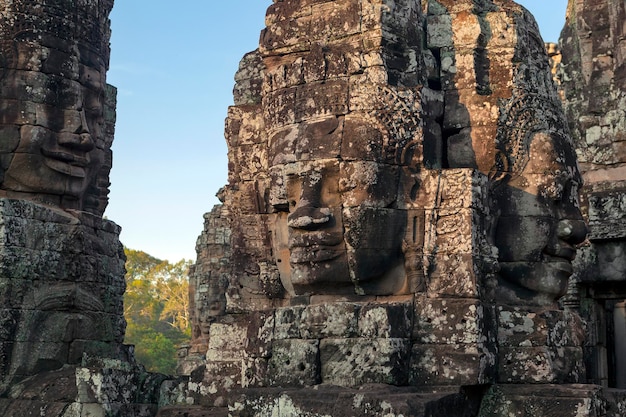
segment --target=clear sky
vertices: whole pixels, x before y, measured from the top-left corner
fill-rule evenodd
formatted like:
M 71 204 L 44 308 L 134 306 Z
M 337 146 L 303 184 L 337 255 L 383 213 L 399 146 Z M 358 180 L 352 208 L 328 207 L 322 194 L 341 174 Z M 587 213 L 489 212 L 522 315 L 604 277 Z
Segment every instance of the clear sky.
M 110 199 L 105 215 L 122 226 L 121 241 L 128 247 L 144 251 L 159 258 L 177 261 L 182 258 L 195 260 L 195 242 L 203 227 L 203 214 L 219 202 L 214 194 L 227 182 L 227 151 L 223 133 L 227 107 L 232 104 L 233 78 L 242 55 L 257 48 L 260 31 L 264 26 L 265 11 L 272 0 L 187 0 L 174 7 L 168 0 L 116 0 L 112 15 L 111 63 L 107 81 L 118 88 L 117 117 Z M 545 40 L 556 42 L 564 22 L 567 0 L 517 0 L 535 15 Z

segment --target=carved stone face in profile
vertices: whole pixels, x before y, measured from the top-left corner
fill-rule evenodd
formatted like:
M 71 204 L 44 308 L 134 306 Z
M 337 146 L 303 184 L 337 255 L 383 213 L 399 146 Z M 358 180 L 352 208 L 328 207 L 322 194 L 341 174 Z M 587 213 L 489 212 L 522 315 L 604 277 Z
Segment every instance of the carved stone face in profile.
M 385 163 L 382 156 L 382 135 L 375 127 L 367 126 L 367 122 L 345 121 L 334 118 L 323 122 L 309 123 L 285 134 L 275 135 L 270 144 L 273 164 L 271 168 L 275 179 L 271 192 L 276 213 L 276 222 L 273 228 L 273 249 L 283 284 L 288 291 L 295 294 L 312 293 L 321 294 L 361 293 L 392 294 L 403 286 L 405 275 L 401 248 L 406 226 L 406 212 L 392 207 L 397 199 L 400 170 L 398 166 Z M 304 141 L 309 152 L 305 153 L 297 151 Z M 369 144 L 359 150 L 352 148 L 361 144 Z
M 495 235 L 495 243 L 499 250 L 500 274 L 503 280 L 502 297 L 512 299 L 520 299 L 539 304 L 548 304 L 565 294 L 568 279 L 572 273 L 572 262 L 576 253 L 575 246 L 585 239 L 587 231 L 578 206 L 578 189 L 582 183 L 571 144 L 560 135 L 539 132 L 532 135 L 529 148 L 528 161 L 522 171 L 500 187 L 497 193 L 500 213 Z
M 91 56 L 81 57 L 80 48 L 70 53 L 40 44 L 32 44 L 15 40 L 11 46 L 13 56 L 11 67 L 4 72 L 0 82 L 0 107 L 3 113 L 0 127 L 4 144 L 0 148 L 0 187 L 8 197 L 25 198 L 41 201 L 66 208 L 83 209 L 82 199 L 89 186 L 93 183 L 105 157 L 105 145 L 103 135 L 104 114 L 103 110 L 105 67 L 101 60 Z

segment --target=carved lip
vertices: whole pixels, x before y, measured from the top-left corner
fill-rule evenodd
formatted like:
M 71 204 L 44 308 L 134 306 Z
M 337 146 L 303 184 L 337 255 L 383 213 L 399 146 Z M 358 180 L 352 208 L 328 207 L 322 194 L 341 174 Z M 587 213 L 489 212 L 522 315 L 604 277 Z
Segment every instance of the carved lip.
M 573 258 L 567 258 L 559 256 L 549 255 L 545 255 L 544 257 L 547 262 L 553 267 L 566 273 L 570 276 L 573 272 L 573 268 L 572 263 Z
M 288 244 L 289 249 L 318 247 L 333 247 L 342 243 L 343 239 L 343 233 L 339 231 L 308 231 L 310 232 L 292 233 L 290 234 Z
M 565 242 L 559 241 L 556 247 L 544 250 L 544 254 L 548 256 L 549 260 L 553 258 L 557 260 L 566 260 L 570 262 L 574 260 L 576 255 L 576 249 L 572 246 Z
M 327 262 L 339 257 L 344 252 L 335 246 L 329 247 L 327 246 L 314 245 L 306 247 L 299 247 L 293 248 L 290 252 L 290 263 L 294 264 Z
M 90 159 L 88 154 L 79 154 L 62 150 L 49 150 L 41 148 L 41 151 L 44 157 L 44 164 L 53 170 L 69 176 L 80 178 L 86 178 L 86 167 L 89 165 Z
M 342 244 L 343 242 L 343 235 L 342 231 L 332 230 L 324 230 L 320 231 L 304 231 L 290 234 L 288 244 L 290 255 L 290 263 L 294 264 L 324 262 L 329 261 L 338 257 L 344 252 Z

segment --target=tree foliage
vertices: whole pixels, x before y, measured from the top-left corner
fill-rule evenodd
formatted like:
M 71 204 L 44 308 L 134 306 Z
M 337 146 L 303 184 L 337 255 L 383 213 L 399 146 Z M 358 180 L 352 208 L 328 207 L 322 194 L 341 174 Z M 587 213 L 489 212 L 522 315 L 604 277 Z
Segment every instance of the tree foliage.
M 190 339 L 191 332 L 189 319 L 188 280 L 187 276 L 191 261 L 183 260 L 173 264 L 156 258 L 142 251 L 125 248 L 126 259 L 126 292 L 124 298 L 124 312 L 127 324 L 125 343 L 135 345 L 136 359 L 150 371 L 173 374 L 176 366 L 176 346 L 186 342 Z

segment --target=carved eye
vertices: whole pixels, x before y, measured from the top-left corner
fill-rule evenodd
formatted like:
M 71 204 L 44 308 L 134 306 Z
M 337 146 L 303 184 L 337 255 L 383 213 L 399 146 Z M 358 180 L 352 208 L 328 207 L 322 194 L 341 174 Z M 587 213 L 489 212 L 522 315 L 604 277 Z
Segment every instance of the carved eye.
M 289 212 L 289 206 L 290 204 L 286 202 L 282 202 L 274 204 L 273 205 L 274 212 Z

